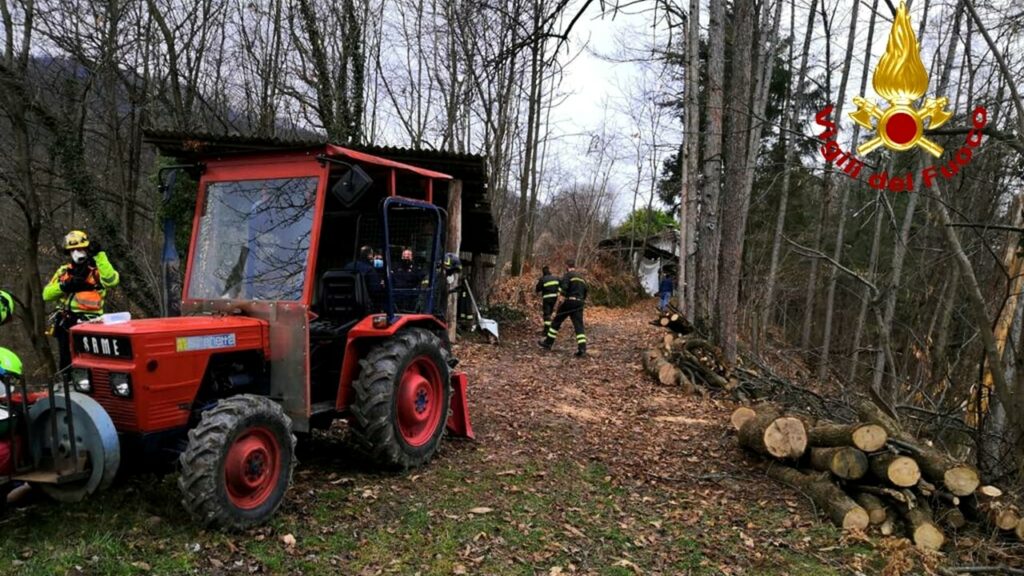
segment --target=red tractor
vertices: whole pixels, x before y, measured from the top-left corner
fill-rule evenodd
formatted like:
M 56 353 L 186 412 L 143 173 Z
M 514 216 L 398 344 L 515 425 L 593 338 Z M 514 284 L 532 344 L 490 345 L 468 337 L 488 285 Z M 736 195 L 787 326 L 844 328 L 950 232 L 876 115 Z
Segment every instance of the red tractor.
M 450 176 L 332 145 L 310 149 L 203 157 L 183 292 L 181 317 L 78 324 L 72 331 L 71 394 L 57 390 L 32 405 L 17 428 L 31 435 L 19 458 L 21 479 L 36 483 L 57 499 L 76 500 L 108 485 L 122 462 L 178 460 L 183 505 L 203 524 L 235 530 L 262 523 L 276 511 L 289 487 L 295 462 L 295 434 L 329 427 L 335 419 L 345 418 L 358 448 L 383 469 L 402 470 L 422 465 L 435 454 L 446 428 L 455 435 L 473 437 L 466 402 L 467 376 L 455 369 L 445 322 L 448 282 L 458 260 L 443 252 L 446 213 L 432 203 L 435 183 L 445 184 Z

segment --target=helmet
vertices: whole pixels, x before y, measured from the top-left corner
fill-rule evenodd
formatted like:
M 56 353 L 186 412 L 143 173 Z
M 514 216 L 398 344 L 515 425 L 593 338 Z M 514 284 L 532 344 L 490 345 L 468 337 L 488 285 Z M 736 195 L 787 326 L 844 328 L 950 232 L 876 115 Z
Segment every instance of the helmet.
M 15 308 L 13 297 L 8 292 L 0 290 L 0 324 L 2 324 L 9 320 L 13 315 Z
M 78 230 L 72 230 L 65 236 L 64 245 L 64 250 L 68 251 L 76 249 L 83 249 L 89 247 L 89 240 L 87 235 L 85 232 Z
M 462 271 L 462 264 L 458 255 L 453 253 L 446 253 L 444 260 L 444 268 L 446 275 L 451 276 Z
M 0 376 L 9 375 L 22 376 L 22 363 L 19 357 L 9 349 L 0 347 Z

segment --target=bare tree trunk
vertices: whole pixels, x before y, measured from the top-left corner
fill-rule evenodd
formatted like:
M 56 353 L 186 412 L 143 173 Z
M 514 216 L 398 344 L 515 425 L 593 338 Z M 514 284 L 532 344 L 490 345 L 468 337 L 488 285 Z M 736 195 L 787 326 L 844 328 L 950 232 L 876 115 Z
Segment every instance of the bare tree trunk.
M 785 154 L 781 191 L 772 244 L 770 265 L 768 274 L 762 321 L 762 325 L 766 328 L 771 322 L 784 228 L 787 214 L 788 200 L 791 189 L 791 176 L 795 153 L 795 146 L 785 144 L 790 140 L 790 131 L 797 113 L 794 95 L 802 95 L 805 83 L 808 58 L 817 2 L 817 0 L 812 0 L 804 36 L 796 87 L 795 91 L 788 90 L 787 109 L 783 116 L 783 124 L 781 132 Z M 791 16 L 795 11 L 795 3 L 791 1 Z M 789 63 L 793 63 L 792 52 L 792 39 Z
M 819 258 L 813 258 L 810 262 L 810 269 L 808 273 L 803 310 L 803 320 L 800 344 L 801 349 L 810 356 L 812 331 L 816 314 L 816 303 L 819 266 Z M 823 188 L 820 200 L 818 213 L 814 223 L 814 234 L 810 249 L 816 252 L 821 251 L 824 231 L 824 223 L 828 214 L 828 209 L 832 201 L 833 187 L 833 171 L 826 163 L 823 176 Z M 832 85 L 831 42 L 825 42 L 826 86 L 827 93 L 831 93 Z M 831 37 L 832 31 L 830 19 L 823 0 L 819 10 L 826 37 Z M 840 122 L 841 117 L 837 115 L 835 121 Z
M 861 298 L 859 310 L 855 325 L 848 381 L 854 384 L 858 373 L 858 361 L 860 350 L 861 339 L 866 321 L 869 307 L 874 296 L 868 287 L 864 286 L 861 291 Z M 883 195 L 886 191 L 879 191 L 876 196 L 876 207 L 872 245 L 869 257 L 869 263 L 866 277 L 873 282 L 878 263 L 885 211 Z
M 725 25 L 724 2 L 711 1 L 710 5 L 709 44 L 706 114 L 703 201 L 701 205 L 696 297 L 695 324 L 707 330 L 715 325 L 715 304 L 717 300 L 720 236 L 718 210 L 722 171 L 722 137 L 724 70 L 724 45 Z
M 839 272 L 833 265 L 830 269 L 826 300 L 826 304 L 821 353 L 817 373 L 819 380 L 824 380 L 828 373 L 835 294 Z M 840 82 L 839 95 L 845 95 L 851 66 L 856 32 L 859 2 L 854 2 L 850 18 L 851 18 L 843 68 Z M 843 183 L 840 187 L 840 198 L 836 236 L 832 257 L 835 262 L 841 262 L 845 232 L 846 215 L 849 187 Z M 872 12 L 866 46 L 872 46 L 876 11 Z M 860 87 L 860 95 L 865 92 L 869 67 L 865 65 L 862 71 Z M 836 119 L 841 121 L 845 97 L 840 97 L 836 107 Z M 859 136 L 859 125 L 856 124 L 851 142 L 857 143 Z
M 936 183 L 935 189 L 941 201 L 933 202 L 932 206 L 940 224 L 947 242 L 955 257 L 968 297 L 969 310 L 974 318 L 974 324 L 981 338 L 988 366 L 992 367 L 991 374 L 996 395 L 1005 410 L 1011 432 L 1010 438 L 1017 438 L 1017 434 L 1012 433 L 1020 430 L 1021 412 L 1020 399 L 1024 394 L 1015 393 L 1010 388 L 1005 374 L 996 336 L 991 327 L 992 322 L 987 310 L 987 306 L 972 265 L 964 251 L 956 232 L 952 226 L 941 190 Z
M 730 132 L 728 142 L 728 169 L 722 195 L 723 203 L 718 297 L 717 332 L 727 365 L 735 365 L 736 355 L 738 294 L 744 235 L 751 191 L 747 172 L 754 169 L 748 153 L 752 118 L 748 108 L 753 87 L 752 74 L 752 61 L 757 57 L 753 52 L 754 5 L 750 2 L 740 2 L 735 5 L 732 67 L 730 71 L 730 86 L 728 99 L 730 112 Z
M 694 317 L 696 287 L 696 253 L 697 217 L 700 140 L 699 119 L 699 43 L 700 25 L 699 21 L 700 5 L 699 0 L 690 0 L 690 12 L 688 22 L 686 85 L 686 138 L 683 185 L 685 193 L 681 203 L 681 224 L 684 228 L 680 235 L 683 246 L 680 252 L 680 306 L 692 321 Z
M 525 245 L 526 229 L 529 218 L 529 198 L 530 170 L 535 152 L 534 132 L 533 127 L 539 112 L 538 91 L 541 69 L 540 59 L 539 34 L 535 34 L 531 45 L 531 62 L 527 120 L 526 140 L 522 162 L 520 166 L 520 193 L 512 255 L 511 268 L 511 276 L 519 276 L 522 272 Z M 539 27 L 540 16 L 539 7 L 534 6 L 534 31 Z

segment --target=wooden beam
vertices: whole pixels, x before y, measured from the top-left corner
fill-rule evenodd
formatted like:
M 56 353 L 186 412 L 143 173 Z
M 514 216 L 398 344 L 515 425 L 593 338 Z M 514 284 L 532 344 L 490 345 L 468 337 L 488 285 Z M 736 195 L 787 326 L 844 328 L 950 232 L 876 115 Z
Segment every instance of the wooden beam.
M 445 250 L 450 253 L 459 254 L 462 236 L 462 192 L 463 184 L 462 180 L 454 179 L 449 184 L 447 211 L 448 215 Z M 458 296 L 457 292 L 453 292 L 448 295 L 448 304 L 446 316 L 450 341 L 455 342 L 457 337 L 457 315 Z

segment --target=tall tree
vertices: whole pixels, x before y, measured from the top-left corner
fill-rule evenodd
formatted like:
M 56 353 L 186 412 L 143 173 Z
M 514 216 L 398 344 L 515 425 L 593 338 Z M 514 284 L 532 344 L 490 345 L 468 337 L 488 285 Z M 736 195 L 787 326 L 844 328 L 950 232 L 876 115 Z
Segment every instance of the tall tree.
M 697 267 L 696 305 L 694 315 L 696 323 L 707 328 L 715 327 L 715 306 L 717 301 L 719 252 L 721 238 L 718 209 L 723 165 L 722 153 L 723 135 L 723 94 L 725 79 L 725 2 L 711 1 L 709 8 L 709 47 L 705 110 L 706 122 L 704 156 L 704 177 L 699 220 L 699 235 Z

